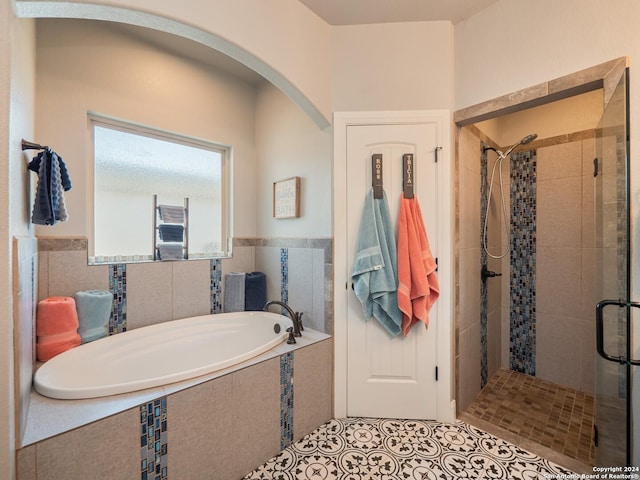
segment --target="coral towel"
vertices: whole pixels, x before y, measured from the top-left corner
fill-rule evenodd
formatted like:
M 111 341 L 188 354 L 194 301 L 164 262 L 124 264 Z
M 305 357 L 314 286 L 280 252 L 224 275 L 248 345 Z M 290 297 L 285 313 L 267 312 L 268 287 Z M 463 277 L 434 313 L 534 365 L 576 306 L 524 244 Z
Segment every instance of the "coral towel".
M 37 360 L 46 361 L 69 349 L 80 345 L 81 337 L 77 332 L 79 325 L 75 302 L 72 297 L 50 297 L 40 301 L 37 306 L 36 319 L 36 331 L 37 339 L 36 348 Z
M 430 249 L 419 204 L 416 198 L 406 200 L 403 194 L 400 203 L 398 222 L 398 291 L 397 295 L 399 308 L 402 312 L 402 332 L 405 337 L 415 323 L 422 322 L 428 328 L 430 309 L 439 296 L 439 287 L 436 272 L 436 263 Z

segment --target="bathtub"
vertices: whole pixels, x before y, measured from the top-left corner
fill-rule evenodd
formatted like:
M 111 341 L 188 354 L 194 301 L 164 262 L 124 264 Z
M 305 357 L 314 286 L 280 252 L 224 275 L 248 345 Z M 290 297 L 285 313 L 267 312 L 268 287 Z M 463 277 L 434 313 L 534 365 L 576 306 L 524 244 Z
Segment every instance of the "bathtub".
M 289 318 L 275 313 L 263 312 L 235 312 L 194 317 L 157 324 L 110 336 L 69 350 L 51 359 L 38 368 L 34 376 L 34 387 L 37 392 L 45 396 L 58 399 L 81 399 L 101 397 L 155 387 L 204 375 L 236 364 L 258 355 L 283 342 L 288 336 L 286 330 L 293 325 Z

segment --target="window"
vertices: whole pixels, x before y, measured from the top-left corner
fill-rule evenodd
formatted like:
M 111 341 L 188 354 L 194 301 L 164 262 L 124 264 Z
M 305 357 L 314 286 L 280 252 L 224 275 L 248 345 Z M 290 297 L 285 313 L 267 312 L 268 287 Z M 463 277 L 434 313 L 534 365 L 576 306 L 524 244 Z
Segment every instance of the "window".
M 159 204 L 183 206 L 185 197 L 189 199 L 188 242 L 188 257 L 193 259 L 229 256 L 229 221 L 228 180 L 230 147 L 91 115 L 89 121 L 93 136 L 94 170 L 93 209 L 93 240 L 90 244 L 90 263 L 119 262 L 152 260 L 154 256 L 154 194 Z

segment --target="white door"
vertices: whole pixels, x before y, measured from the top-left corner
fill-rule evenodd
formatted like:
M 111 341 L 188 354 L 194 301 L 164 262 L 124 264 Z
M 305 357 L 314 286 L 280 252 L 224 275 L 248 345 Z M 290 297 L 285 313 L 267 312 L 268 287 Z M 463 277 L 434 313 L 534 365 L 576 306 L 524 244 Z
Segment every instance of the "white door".
M 438 301 L 431 310 L 429 329 L 422 324 L 414 325 L 407 337 L 389 335 L 375 318 L 365 320 L 361 304 L 354 293 L 350 290 L 347 308 L 347 415 L 393 418 L 433 419 L 437 417 L 436 359 L 437 355 Z M 402 154 L 414 153 L 415 163 L 414 171 L 415 193 L 421 207 L 432 253 L 437 259 L 438 253 L 437 217 L 438 207 L 436 148 L 438 144 L 438 122 L 430 123 L 386 125 L 349 125 L 346 132 L 347 160 L 347 208 L 348 266 L 350 272 L 354 258 L 360 219 L 365 199 L 372 183 L 371 156 L 376 153 L 383 154 L 383 182 L 396 232 L 399 203 L 402 190 Z

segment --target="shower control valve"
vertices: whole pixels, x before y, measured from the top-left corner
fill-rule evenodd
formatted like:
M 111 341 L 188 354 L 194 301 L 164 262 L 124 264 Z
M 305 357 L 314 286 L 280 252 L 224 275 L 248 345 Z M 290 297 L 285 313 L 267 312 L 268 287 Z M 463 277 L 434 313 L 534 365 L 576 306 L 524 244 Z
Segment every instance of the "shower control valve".
M 491 278 L 501 276 L 503 274 L 488 270 L 487 266 L 483 265 L 482 267 L 481 274 L 482 281 L 486 281 L 487 278 Z

